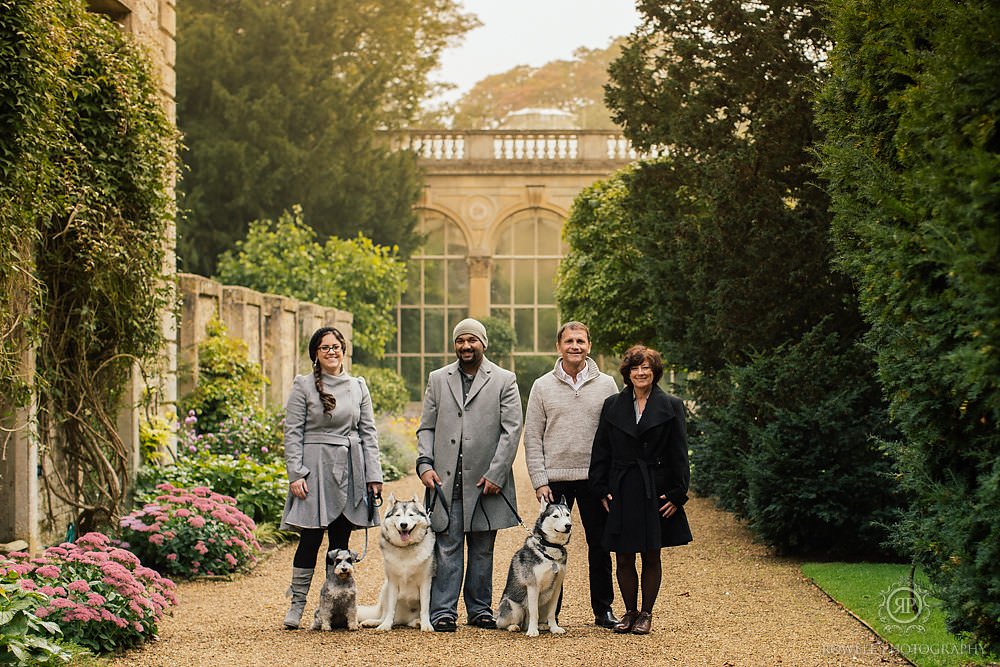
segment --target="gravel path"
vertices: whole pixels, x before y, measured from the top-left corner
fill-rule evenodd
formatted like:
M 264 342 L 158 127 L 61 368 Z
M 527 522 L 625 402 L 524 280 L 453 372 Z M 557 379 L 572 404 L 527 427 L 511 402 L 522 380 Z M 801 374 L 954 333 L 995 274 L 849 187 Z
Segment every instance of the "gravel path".
M 379 665 L 560 665 L 708 665 L 724 667 L 751 665 L 909 665 L 811 584 L 800 573 L 797 561 L 772 557 L 766 548 L 753 543 L 747 531 L 706 499 L 694 498 L 686 505 L 695 541 L 689 546 L 664 550 L 664 581 L 653 615 L 653 633 L 647 636 L 619 635 L 594 626 L 588 603 L 585 542 L 577 519 L 560 620 L 567 634 L 530 639 L 521 634 L 459 626 L 455 634 L 432 634 L 402 628 L 385 634 L 371 629 L 327 633 L 282 630 L 293 545 L 282 546 L 250 574 L 231 581 L 196 581 L 179 585 L 179 606 L 161 623 L 160 640 L 118 657 L 110 663 L 116 667 L 188 666 Z M 376 530 L 368 536 L 373 548 L 357 572 L 359 602 L 373 604 L 383 577 Z M 526 536 L 519 526 L 499 532 L 494 573 L 494 605 L 499 602 L 509 559 Z M 520 513 L 530 527 L 538 510 L 520 454 L 515 465 Z M 412 476 L 387 485 L 385 490 L 406 497 L 420 491 L 419 480 Z M 319 567 L 303 618 L 311 620 L 322 582 Z M 362 549 L 362 533 L 354 533 L 352 548 Z

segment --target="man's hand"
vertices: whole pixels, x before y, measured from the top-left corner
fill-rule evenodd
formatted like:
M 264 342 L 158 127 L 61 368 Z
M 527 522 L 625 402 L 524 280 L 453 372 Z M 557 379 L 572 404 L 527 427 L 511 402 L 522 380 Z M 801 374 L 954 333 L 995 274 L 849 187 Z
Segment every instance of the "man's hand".
M 535 490 L 536 498 L 540 503 L 543 498 L 549 503 L 554 502 L 553 494 L 549 486 L 550 485 L 542 485 Z
M 485 495 L 495 495 L 500 493 L 501 488 L 488 480 L 484 477 L 481 477 L 475 486 L 483 488 L 482 493 Z
M 308 494 L 308 487 L 305 478 L 301 478 L 290 483 L 290 491 L 292 495 L 299 499 L 305 499 Z
M 441 480 L 434 469 L 429 469 L 420 475 L 420 479 L 424 486 L 433 490 L 435 484 L 441 485 Z
M 677 508 L 671 501 L 666 501 L 664 505 L 659 508 L 659 511 L 663 518 L 669 518 L 677 512 Z M 666 495 L 661 495 L 659 499 L 666 500 Z
M 609 503 L 613 498 L 612 494 L 607 494 L 605 498 L 601 498 L 601 503 L 605 511 L 608 512 L 609 510 Z
M 380 496 L 382 489 L 382 483 L 378 482 L 369 482 L 367 485 L 368 491 L 372 493 L 376 496 Z

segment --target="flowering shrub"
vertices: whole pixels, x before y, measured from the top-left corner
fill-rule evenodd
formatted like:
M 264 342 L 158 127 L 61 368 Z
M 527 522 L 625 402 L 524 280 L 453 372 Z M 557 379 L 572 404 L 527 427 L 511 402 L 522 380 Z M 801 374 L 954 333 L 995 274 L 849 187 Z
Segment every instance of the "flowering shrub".
M 384 479 L 389 482 L 403 477 L 414 470 L 416 457 L 416 430 L 420 420 L 412 417 L 394 416 L 390 417 L 381 416 L 377 417 L 377 428 L 379 436 L 380 458 Z
M 172 576 L 187 577 L 203 575 L 218 575 L 248 570 L 256 563 L 256 554 L 260 547 L 253 534 L 255 526 L 253 520 L 237 508 L 233 498 L 216 493 L 205 487 L 196 487 L 189 491 L 164 483 L 157 486 L 163 493 L 150 503 L 122 518 L 120 523 L 122 537 L 129 542 L 133 551 L 152 567 Z
M 258 462 L 246 456 L 216 455 L 206 452 L 200 452 L 195 455 L 182 457 L 172 466 L 147 466 L 139 470 L 136 486 L 137 503 L 156 502 L 155 498 L 159 495 L 158 485 L 166 482 L 177 488 L 207 487 L 220 494 L 234 497 L 238 508 L 258 523 L 279 523 L 282 514 L 288 488 L 284 461 Z
M 259 462 L 269 462 L 283 459 L 283 415 L 279 412 L 269 412 L 261 410 L 248 414 L 238 414 L 224 418 L 209 429 L 204 428 L 208 424 L 200 424 L 194 410 L 190 410 L 182 423 L 178 423 L 178 457 L 195 456 L 201 453 L 230 454 L 236 457 L 245 455 Z
M 113 544 L 107 536 L 100 533 L 88 533 L 74 542 L 48 548 L 41 557 L 33 558 L 27 553 L 15 552 L 0 561 L 0 575 L 16 574 L 21 591 L 41 593 L 44 597 L 34 611 L 36 617 L 58 624 L 65 639 L 100 653 L 135 645 L 156 635 L 157 624 L 167 606 L 176 604 L 174 583 L 142 564 L 136 555 Z
M 58 624 L 40 619 L 32 612 L 47 602 L 48 598 L 37 591 L 22 590 L 19 584 L 20 576 L 14 572 L 9 572 L 0 578 L 0 622 L 0 664 L 57 664 L 67 662 L 71 657 L 70 653 L 58 644 L 61 633 Z

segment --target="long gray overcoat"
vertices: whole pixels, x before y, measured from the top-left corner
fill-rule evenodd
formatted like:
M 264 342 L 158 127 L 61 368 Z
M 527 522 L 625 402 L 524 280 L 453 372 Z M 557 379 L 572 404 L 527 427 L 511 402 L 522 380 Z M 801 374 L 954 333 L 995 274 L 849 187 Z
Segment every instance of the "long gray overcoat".
M 475 509 L 481 490 L 475 483 L 482 477 L 501 487 L 501 491 L 513 507 L 517 507 L 512 469 L 522 427 L 521 403 L 514 373 L 504 369 L 484 358 L 465 401 L 462 400 L 462 384 L 458 361 L 429 373 L 421 419 L 417 432 L 419 462 L 416 471 L 420 474 L 433 467 L 441 479 L 445 498 L 450 504 L 454 487 L 460 443 L 463 456 L 463 514 L 465 531 L 506 528 L 517 524 L 516 518 L 503 499 L 495 495 L 483 496 L 480 510 Z M 439 532 L 446 527 L 448 518 L 439 502 L 432 515 L 432 527 Z
M 313 375 L 300 375 L 295 378 L 286 406 L 284 440 L 286 467 L 289 483 L 305 477 L 309 490 L 306 499 L 299 499 L 288 492 L 280 529 L 285 530 L 305 528 L 325 528 L 342 514 L 357 527 L 378 524 L 378 512 L 374 513 L 373 521 L 369 523 L 366 499 L 368 482 L 382 482 L 377 435 L 369 390 L 364 381 L 345 372 L 338 376 L 323 374 L 324 390 L 335 397 L 337 404 L 331 414 L 324 413 Z

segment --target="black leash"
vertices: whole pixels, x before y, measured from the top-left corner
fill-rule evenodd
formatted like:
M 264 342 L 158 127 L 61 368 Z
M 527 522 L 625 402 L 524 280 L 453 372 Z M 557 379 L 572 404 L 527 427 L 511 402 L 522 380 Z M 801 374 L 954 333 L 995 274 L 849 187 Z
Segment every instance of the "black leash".
M 526 526 L 512 504 L 501 490 L 498 494 L 504 501 L 510 510 L 519 525 L 526 531 L 528 535 L 532 535 L 532 531 Z M 480 493 L 475 504 L 470 525 L 474 521 L 477 510 L 481 509 L 482 498 L 488 494 Z M 492 531 L 491 523 L 484 509 L 482 509 L 482 513 L 487 523 L 487 530 Z
M 439 499 L 446 516 L 448 520 L 443 530 L 435 532 L 446 532 L 450 526 L 451 518 L 450 509 L 447 504 L 441 485 L 435 481 L 433 490 L 429 487 L 425 488 L 424 504 L 425 508 L 430 515 L 433 511 Z M 507 498 L 501 490 L 498 495 L 502 498 L 521 527 L 530 535 L 532 534 L 523 521 L 512 504 Z M 480 493 L 475 504 L 470 525 L 475 518 L 476 512 L 481 510 L 484 517 L 487 523 L 487 529 L 492 531 L 492 526 L 487 514 L 481 506 L 483 497 L 487 494 Z
M 364 532 L 365 536 L 363 553 L 353 562 L 359 563 L 366 557 L 368 549 L 368 533 L 375 516 L 377 508 L 381 507 L 383 503 L 382 496 L 380 492 L 376 494 L 369 488 L 365 500 L 368 510 L 368 525 L 366 525 Z

